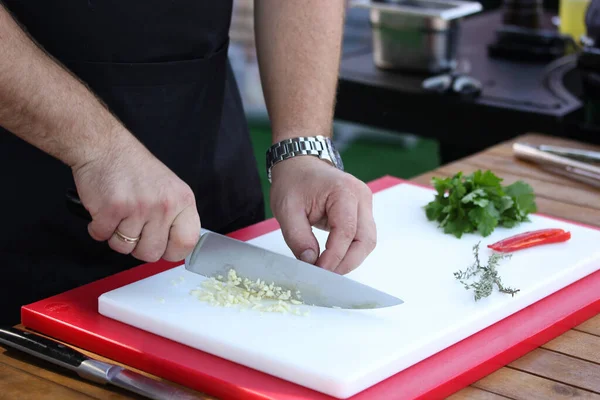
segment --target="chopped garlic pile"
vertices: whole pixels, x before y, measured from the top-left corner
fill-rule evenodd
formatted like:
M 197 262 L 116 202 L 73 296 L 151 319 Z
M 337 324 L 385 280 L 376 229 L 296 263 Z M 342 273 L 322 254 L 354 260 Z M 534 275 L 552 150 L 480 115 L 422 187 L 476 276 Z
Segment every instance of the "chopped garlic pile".
M 246 278 L 238 277 L 236 271 L 232 269 L 228 271 L 227 280 L 220 276 L 203 281 L 200 288 L 192 290 L 190 294 L 196 296 L 199 300 L 207 302 L 213 306 L 230 307 L 234 306 L 256 310 L 263 312 L 270 312 L 291 313 L 297 315 L 308 315 L 308 312 L 302 313 L 298 307 L 291 307 L 294 305 L 299 305 L 303 304 L 298 290 L 293 297 L 290 290 L 285 290 L 280 287 L 274 285 L 274 283 L 269 284 L 259 279 L 254 282 Z M 264 304 L 263 301 L 268 301 L 270 304 Z

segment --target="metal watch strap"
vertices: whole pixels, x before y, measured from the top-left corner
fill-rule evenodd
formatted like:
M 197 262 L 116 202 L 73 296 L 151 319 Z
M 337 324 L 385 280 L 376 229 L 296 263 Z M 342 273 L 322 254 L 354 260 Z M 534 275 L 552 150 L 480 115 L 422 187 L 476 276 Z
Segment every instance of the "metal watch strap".
M 271 181 L 271 170 L 273 166 L 282 161 L 296 156 L 305 155 L 315 156 L 330 163 L 333 166 L 338 167 L 335 162 L 331 159 L 332 155 L 329 153 L 333 150 L 327 145 L 328 138 L 319 135 L 312 137 L 298 137 L 289 139 L 285 139 L 273 145 L 267 150 L 266 161 L 266 166 L 269 183 Z

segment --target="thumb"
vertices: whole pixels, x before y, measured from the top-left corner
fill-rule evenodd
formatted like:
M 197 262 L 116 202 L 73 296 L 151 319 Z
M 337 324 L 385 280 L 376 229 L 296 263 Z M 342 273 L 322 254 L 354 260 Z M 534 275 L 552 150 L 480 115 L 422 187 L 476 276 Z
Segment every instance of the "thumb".
M 312 228 L 304 211 L 304 206 L 291 208 L 285 211 L 278 216 L 278 222 L 281 228 L 284 239 L 296 258 L 308 263 L 313 264 L 317 261 L 319 254 L 319 244 L 313 233 Z

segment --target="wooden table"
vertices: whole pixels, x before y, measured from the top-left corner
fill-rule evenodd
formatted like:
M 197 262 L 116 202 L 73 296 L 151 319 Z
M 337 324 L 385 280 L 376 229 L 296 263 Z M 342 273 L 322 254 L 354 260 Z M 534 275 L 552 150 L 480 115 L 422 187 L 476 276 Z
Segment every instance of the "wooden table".
M 451 396 L 450 400 L 475 399 L 489 400 L 502 399 L 550 400 L 576 397 L 583 399 L 600 399 L 600 314 L 464 389 Z M 509 144 L 513 141 L 497 145 L 482 152 L 414 178 L 415 182 L 428 183 L 432 176 L 448 176 L 460 171 L 467 173 L 477 169 L 491 169 L 508 183 L 521 179 L 531 184 L 535 191 L 540 212 L 600 227 L 600 191 L 576 182 L 544 172 L 532 165 L 514 159 Z M 12 350 L 7 351 L 0 347 L 0 399 L 59 399 L 63 400 L 80 399 L 132 399 L 139 398 L 121 390 L 90 383 L 47 363 Z M 527 135 L 515 139 L 535 143 L 547 143 L 592 148 L 583 144 L 539 135 Z M 204 400 L 213 398 L 203 395 Z

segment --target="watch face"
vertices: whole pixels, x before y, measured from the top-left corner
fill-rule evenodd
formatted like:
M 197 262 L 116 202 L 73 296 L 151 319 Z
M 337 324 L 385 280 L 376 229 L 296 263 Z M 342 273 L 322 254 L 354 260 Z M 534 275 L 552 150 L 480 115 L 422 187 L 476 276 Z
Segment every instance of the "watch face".
M 329 138 L 329 140 L 326 140 L 327 145 L 329 154 L 330 154 L 331 159 L 335 166 L 341 170 L 344 170 L 343 164 L 342 160 L 338 151 L 333 148 L 332 142 Z

